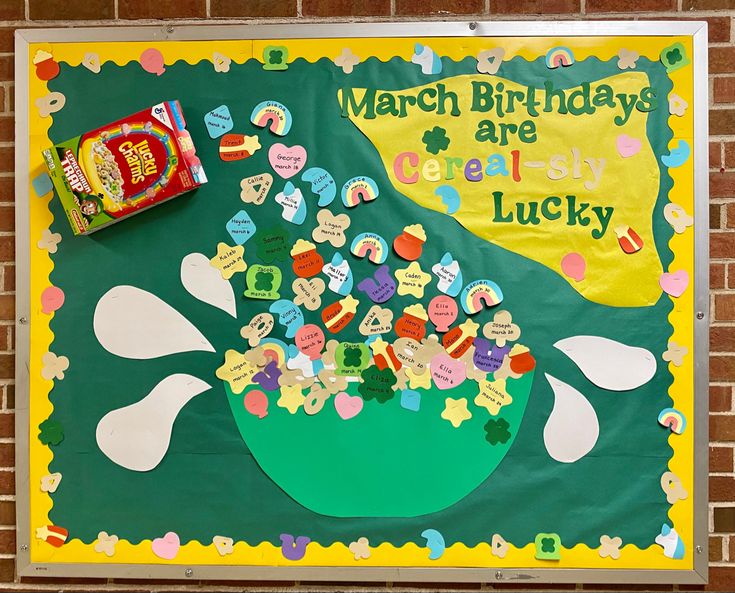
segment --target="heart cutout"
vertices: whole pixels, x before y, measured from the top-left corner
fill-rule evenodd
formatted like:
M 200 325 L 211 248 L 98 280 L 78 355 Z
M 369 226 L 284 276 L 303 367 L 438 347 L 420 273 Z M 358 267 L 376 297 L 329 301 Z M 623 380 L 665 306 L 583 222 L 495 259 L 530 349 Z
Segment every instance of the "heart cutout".
M 682 295 L 689 285 L 689 274 L 684 270 L 677 270 L 676 272 L 670 273 L 663 273 L 660 278 L 659 283 L 663 291 L 671 296 L 676 298 Z
M 345 392 L 340 392 L 335 396 L 334 403 L 335 409 L 340 417 L 344 420 L 348 420 L 358 415 L 362 411 L 364 403 L 362 398 L 358 396 L 351 396 Z
M 625 134 L 620 134 L 616 140 L 616 147 L 621 157 L 628 158 L 640 152 L 642 145 L 641 140 L 632 137 Z
M 275 143 L 270 147 L 268 155 L 271 166 L 276 173 L 284 179 L 288 179 L 299 173 L 305 166 L 307 158 L 307 154 L 306 150 L 303 146 L 297 145 L 289 147 L 281 143 Z
M 178 535 L 173 532 L 168 532 L 161 538 L 154 539 L 152 543 L 152 549 L 155 555 L 163 559 L 170 560 L 176 557 L 180 547 L 180 540 Z

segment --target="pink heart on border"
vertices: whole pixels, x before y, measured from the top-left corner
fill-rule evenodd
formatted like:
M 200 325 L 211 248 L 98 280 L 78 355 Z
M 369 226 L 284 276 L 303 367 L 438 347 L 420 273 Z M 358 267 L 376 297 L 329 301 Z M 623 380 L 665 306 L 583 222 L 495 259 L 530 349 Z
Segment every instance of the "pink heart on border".
M 335 395 L 334 404 L 335 408 L 339 416 L 344 420 L 350 419 L 358 415 L 363 410 L 363 401 L 361 397 L 357 396 L 351 396 L 345 392 L 340 392 Z
M 660 278 L 659 283 L 663 291 L 673 297 L 680 297 L 685 291 L 689 284 L 689 274 L 684 270 L 677 270 L 676 272 L 670 273 L 663 273 Z
M 180 540 L 178 535 L 173 532 L 168 532 L 161 538 L 157 538 L 152 541 L 152 550 L 155 555 L 163 559 L 170 560 L 176 557 L 180 547 Z
M 303 146 L 297 145 L 289 147 L 281 143 L 275 143 L 269 148 L 268 156 L 270 164 L 274 171 L 280 176 L 285 179 L 289 179 L 298 173 L 304 168 L 307 158 L 307 154 L 306 150 Z
M 640 152 L 642 145 L 641 140 L 632 137 L 625 134 L 620 134 L 616 140 L 616 147 L 621 157 L 626 158 L 633 156 L 639 152 Z

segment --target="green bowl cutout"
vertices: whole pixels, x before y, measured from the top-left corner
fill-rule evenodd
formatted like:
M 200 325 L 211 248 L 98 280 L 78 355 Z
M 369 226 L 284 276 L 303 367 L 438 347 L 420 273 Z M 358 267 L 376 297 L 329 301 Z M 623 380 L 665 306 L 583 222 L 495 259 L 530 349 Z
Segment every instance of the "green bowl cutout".
M 479 390 L 477 382 L 468 379 L 456 388 L 443 391 L 436 388 L 416 390 L 421 394 L 420 410 L 416 412 L 401 408 L 399 390 L 389 402 L 365 401 L 361 413 L 346 421 L 339 417 L 331 397 L 319 413 L 309 417 L 302 407 L 293 415 L 276 404 L 280 391 L 265 392 L 269 400 L 267 417 L 260 419 L 246 411 L 243 398 L 249 391 L 261 389 L 258 385 L 250 385 L 242 394 L 234 395 L 225 381 L 224 387 L 238 430 L 260 467 L 276 484 L 301 505 L 316 513 L 337 517 L 414 517 L 443 510 L 464 498 L 492 474 L 512 446 L 525 412 L 535 372 L 529 372 L 517 379 L 507 379 L 507 390 L 514 400 L 493 417 L 483 408 L 474 405 L 474 399 Z M 447 397 L 467 399 L 472 417 L 456 428 L 440 417 Z M 491 418 L 507 420 L 511 437 L 504 443 L 490 444 L 486 439 L 485 425 Z M 351 382 L 347 390 L 350 395 L 357 395 L 358 382 Z

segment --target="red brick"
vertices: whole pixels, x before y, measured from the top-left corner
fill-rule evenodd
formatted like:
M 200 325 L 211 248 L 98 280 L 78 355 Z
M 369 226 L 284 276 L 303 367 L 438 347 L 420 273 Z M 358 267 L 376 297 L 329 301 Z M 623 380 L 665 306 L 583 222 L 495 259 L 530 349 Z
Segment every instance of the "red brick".
M 730 447 L 709 447 L 709 471 L 712 472 L 733 473 L 733 449 Z
M 15 299 L 14 295 L 0 295 L 0 320 L 13 320 L 15 317 Z
M 15 494 L 15 473 L 12 471 L 0 471 L 0 494 Z M 0 567 L 0 574 L 2 571 L 2 567 Z
M 0 236 L 0 262 L 13 262 L 15 258 L 15 246 L 14 237 L 10 236 Z
M 0 501 L 0 525 L 5 526 L 14 526 L 16 522 L 15 512 L 16 513 L 15 507 L 15 503 L 11 501 Z
M 723 205 L 719 204 L 710 204 L 709 209 L 709 226 L 710 230 L 720 229 L 721 225 L 721 214 Z
M 5 87 L 1 86 L 0 87 L 0 112 L 4 112 L 6 111 L 5 102 Z
M 0 437 L 5 438 L 10 438 L 14 436 L 14 428 L 15 418 L 14 413 L 0 413 Z
M 14 84 L 9 84 L 7 89 L 7 93 L 9 105 L 9 110 L 10 112 L 14 112 L 14 105 L 15 99 L 14 88 Z
M 724 145 L 725 148 L 724 153 L 724 166 L 727 168 L 735 168 L 735 142 L 725 142 Z
M 15 265 L 8 265 L 3 267 L 3 276 L 4 284 L 3 288 L 5 292 L 15 292 Z
M 0 147 L 0 172 L 14 172 L 14 148 L 11 146 Z
M 210 16 L 215 17 L 288 17 L 297 15 L 297 4 L 296 0 L 283 0 L 278 2 L 271 0 L 211 0 L 210 9 Z
M 718 109 L 709 111 L 709 131 L 711 135 L 735 135 L 735 109 Z
M 85 0 L 81 2 L 70 2 L 66 0 L 29 0 L 29 14 L 31 20 L 101 20 L 114 18 L 114 0 Z
M 0 81 L 12 81 L 14 78 L 14 58 L 11 54 L 10 56 L 4 55 L 6 56 L 0 56 Z
M 735 492 L 735 477 L 729 476 L 709 476 L 709 483 L 710 501 L 721 502 L 727 502 L 731 501 Z
M 0 202 L 14 202 L 14 179 L 11 177 L 0 177 Z
M 14 207 L 10 206 L 0 206 L 0 231 L 12 232 L 14 229 L 15 220 L 15 216 Z
M 0 582 L 12 582 L 15 578 L 15 563 L 14 558 L 2 558 L 0 561 Z
M 302 14 L 305 16 L 317 16 L 321 17 L 338 16 L 390 16 L 390 0 L 303 0 L 302 5 Z
M 735 294 L 729 293 L 731 294 L 716 294 L 714 298 L 715 300 L 715 320 L 720 321 L 730 321 L 735 320 Z
M 709 70 L 710 74 L 721 73 L 735 73 L 735 47 L 731 46 L 717 46 L 709 48 Z
M 713 99 L 715 103 L 735 103 L 735 77 L 731 76 L 726 77 L 720 77 L 714 78 L 714 82 Z
M 484 0 L 395 0 L 395 15 L 426 15 L 449 14 L 477 14 L 483 12 L 484 6 Z
M 717 414 L 711 414 L 709 418 L 710 430 L 710 441 L 724 442 L 735 441 L 735 415 Z M 735 490 L 733 490 L 731 494 L 735 495 Z
M 714 169 L 719 170 L 722 165 L 722 142 L 709 142 L 709 165 L 710 169 Z
M 730 9 L 734 8 L 733 0 L 684 0 L 682 8 L 684 10 L 707 10 Z
M 5 409 L 10 410 L 15 410 L 15 385 L 5 385 Z
M 672 10 L 676 8 L 676 0 L 587 0 L 586 9 L 587 13 L 614 12 L 635 12 L 665 10 Z
M 709 359 L 710 363 L 710 380 L 720 382 L 731 382 L 735 381 L 735 356 L 710 355 Z
M 194 18 L 206 17 L 206 4 L 205 0 L 118 0 L 118 17 L 121 19 L 161 19 Z
M 735 352 L 735 327 L 725 326 L 715 326 L 710 328 L 710 350 L 713 352 L 726 352 L 728 353 Z
M 732 387 L 728 386 L 715 386 L 709 385 L 709 392 L 710 412 L 726 412 L 731 410 L 732 406 Z
M 722 561 L 723 557 L 722 550 L 723 538 L 719 536 L 711 536 L 709 539 L 709 562 L 717 562 Z
M 727 263 L 727 288 L 731 289 L 735 289 L 735 264 L 731 263 Z
M 14 116 L 0 116 L 0 142 L 14 142 Z
M 14 355 L 10 354 L 0 353 L 0 379 L 10 379 L 14 378 Z
M 718 172 L 716 173 L 710 173 L 710 197 L 715 198 L 722 198 L 735 197 L 735 172 L 726 172 L 722 173 Z
M 725 289 L 725 271 L 726 267 L 725 264 L 716 263 L 712 263 L 710 266 L 710 289 Z
M 726 259 L 735 257 L 735 233 L 727 231 L 723 232 L 714 231 L 710 233 L 710 254 L 712 258 L 717 259 L 725 258 Z
M 735 507 L 717 507 L 713 509 L 713 515 L 714 531 L 718 533 L 726 533 L 735 531 Z
M 0 52 L 7 53 L 12 53 L 14 50 L 14 28 L 0 28 Z
M 5 554 L 15 554 L 16 539 L 15 538 L 15 529 L 4 529 L 0 531 L 0 553 Z
M 23 20 L 25 16 L 24 0 L 2 0 L 0 3 L 0 20 Z
M 708 22 L 708 26 L 709 42 L 726 42 L 730 41 L 731 35 L 731 21 L 730 17 L 703 17 L 696 15 L 696 20 L 704 20 Z M 733 6 L 735 6 L 734 0 L 726 0 Z M 688 14 L 686 18 L 692 18 Z
M 709 572 L 709 583 L 707 586 L 707 591 L 735 591 L 735 567 L 710 567 Z
M 580 12 L 580 0 L 491 0 L 490 5 L 490 12 L 494 14 L 551 14 L 574 13 Z

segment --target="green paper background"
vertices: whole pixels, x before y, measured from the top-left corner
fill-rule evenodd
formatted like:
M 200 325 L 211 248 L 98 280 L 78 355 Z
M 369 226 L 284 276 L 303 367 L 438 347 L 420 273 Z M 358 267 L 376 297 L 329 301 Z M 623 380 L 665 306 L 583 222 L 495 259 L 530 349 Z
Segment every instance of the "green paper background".
M 56 143 L 167 99 L 179 99 L 210 182 L 201 189 L 87 237 L 74 238 L 57 200 L 52 200 L 53 231 L 63 234 L 50 280 L 66 292 L 66 303 L 52 318 L 53 352 L 68 356 L 72 363 L 63 381 L 56 382 L 50 397 L 54 407 L 52 418 L 63 424 L 66 437 L 54 450 L 50 470 L 63 473 L 63 483 L 53 496 L 52 521 L 69 529 L 70 537 L 92 543 L 101 529 L 136 543 L 175 530 L 183 541 L 210 542 L 214 534 L 226 534 L 239 541 L 279 543 L 279 533 L 303 534 L 324 545 L 367 536 L 372 544 L 420 542 L 423 529 L 439 529 L 448 544 L 460 541 L 472 546 L 498 532 L 518 547 L 533 541 L 538 532 L 558 532 L 565 547 L 580 543 L 597 547 L 601 534 L 619 535 L 627 543 L 648 547 L 667 518 L 668 506 L 658 481 L 671 455 L 667 431 L 655 422 L 659 410 L 672 404 L 667 392 L 672 377 L 660 359 L 671 331 L 667 318 L 672 305 L 666 296 L 650 308 L 610 308 L 586 301 L 555 273 L 530 260 L 478 239 L 445 215 L 420 208 L 391 187 L 374 147 L 348 120 L 340 117 L 335 92 L 344 84 L 397 90 L 453 75 L 475 73 L 476 60 L 444 61 L 441 76 L 422 76 L 419 67 L 396 58 L 384 63 L 371 57 L 347 76 L 326 58 L 312 64 L 297 58 L 285 72 L 267 72 L 254 60 L 217 74 L 210 63 L 174 63 L 159 77 L 144 72 L 137 62 L 122 67 L 106 62 L 99 74 L 62 64 L 61 73 L 48 87 L 66 94 L 66 107 L 55 115 L 49 138 Z M 282 223 L 296 240 L 298 233 L 310 234 L 318 208 L 309 184 L 292 179 L 306 196 L 309 212 L 302 228 L 283 221 L 273 197 L 285 184 L 277 175 L 265 205 L 257 207 L 240 202 L 240 179 L 268 171 L 267 149 L 275 141 L 306 146 L 309 166 L 324 167 L 340 185 L 355 175 L 369 175 L 382 189 L 379 199 L 351 210 L 350 238 L 363 231 L 378 232 L 390 242 L 406 224 L 421 222 L 429 236 L 420 264 L 426 272 L 448 250 L 460 261 L 465 281 L 488 277 L 500 285 L 506 297 L 502 307 L 509 309 L 539 364 L 525 415 L 511 450 L 490 477 L 461 501 L 440 512 L 413 518 L 335 518 L 313 513 L 287 496 L 257 465 L 239 433 L 220 382 L 213 375 L 228 348 L 245 348 L 238 329 L 270 303 L 238 299 L 238 321 L 187 294 L 179 280 L 179 264 L 186 254 L 197 251 L 213 256 L 219 241 L 231 241 L 224 224 L 240 209 L 246 209 L 260 229 Z M 96 302 L 111 286 L 130 284 L 152 292 L 184 314 L 213 343 L 217 353 L 194 352 L 145 361 L 121 359 L 105 351 L 93 337 L 92 318 Z M 214 388 L 190 401 L 175 423 L 169 453 L 155 470 L 145 473 L 130 472 L 109 461 L 95 445 L 97 421 L 109 411 L 139 400 L 167 374 L 187 372 L 208 381 Z M 600 335 L 652 350 L 660 362 L 655 378 L 639 390 L 620 393 L 606 392 L 589 383 L 570 360 L 551 346 L 557 339 L 580 334 Z M 575 464 L 561 464 L 548 457 L 541 434 L 554 402 L 545 371 L 575 387 L 588 397 L 599 417 L 600 437 L 592 452 Z M 619 73 L 614 60 L 604 63 L 594 58 L 565 69 L 549 71 L 541 58 L 532 63 L 516 58 L 501 65 L 499 76 L 540 87 L 552 75 L 558 86 L 571 87 Z M 224 164 L 217 155 L 218 142 L 207 137 L 203 114 L 223 104 L 230 106 L 236 132 L 259 135 L 263 148 L 247 160 Z M 293 113 L 294 127 L 284 140 L 249 124 L 250 111 L 260 100 L 281 100 Z M 653 219 L 657 246 L 665 267 L 672 258 L 667 244 L 672 232 L 661 214 L 672 181 L 663 167 L 661 189 Z M 664 106 L 649 114 L 647 132 L 658 158 L 671 137 Z M 637 69 L 648 73 L 661 98 L 672 87 L 661 64 L 639 59 Z M 356 284 L 376 267 L 347 255 L 349 243 L 340 251 L 349 259 Z M 352 290 L 363 303 L 356 319 L 338 338 L 344 341 L 358 341 L 357 325 L 367 309 L 366 297 Z M 310 445 L 295 431 L 282 436 L 282 455 Z M 414 299 L 395 297 L 387 304 L 398 313 Z M 286 261 L 282 294 L 288 296 L 293 274 Z M 442 443 L 426 433 L 425 456 Z M 244 286 L 244 273 L 231 279 L 239 297 Z M 247 262 L 256 263 L 252 240 L 245 245 Z M 335 250 L 327 244 L 318 248 L 327 262 Z M 396 484 L 382 483 L 383 496 L 392 497 Z M 493 318 L 490 310 L 474 317 L 481 324 Z M 307 322 L 319 322 L 318 312 L 304 312 Z M 329 209 L 337 213 L 345 211 L 338 197 Z M 438 293 L 434 279 L 423 302 Z M 323 306 L 339 298 L 327 292 Z M 389 261 L 392 271 L 399 261 L 393 255 Z M 369 453 L 371 442 L 360 443 Z M 456 463 L 472 464 L 470 457 Z

